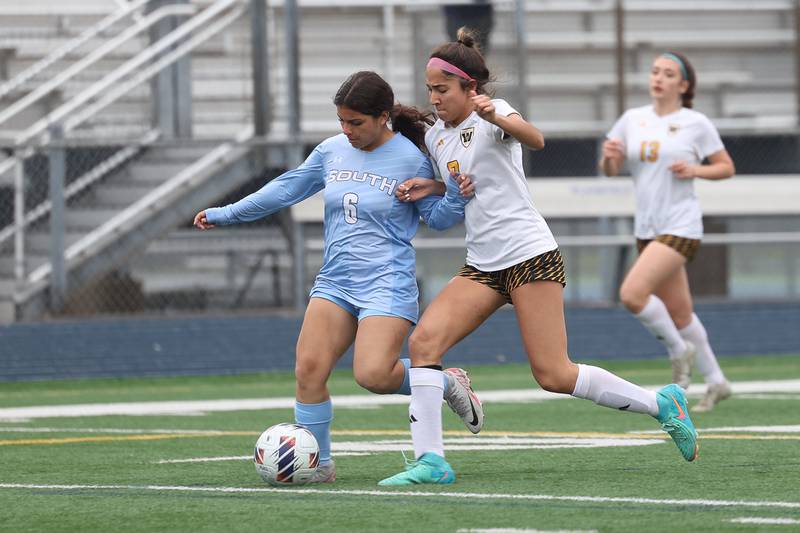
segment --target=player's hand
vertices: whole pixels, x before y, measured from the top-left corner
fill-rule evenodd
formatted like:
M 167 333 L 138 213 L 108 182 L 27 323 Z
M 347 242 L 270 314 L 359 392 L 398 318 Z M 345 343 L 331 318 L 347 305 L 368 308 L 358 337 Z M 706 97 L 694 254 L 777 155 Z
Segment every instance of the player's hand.
M 437 192 L 436 188 L 438 183 L 435 180 L 426 178 L 415 177 L 405 181 L 398 186 L 395 192 L 395 196 L 402 202 L 414 202 Z
M 696 171 L 696 165 L 689 165 L 686 161 L 680 160 L 670 165 L 669 170 L 672 171 L 674 176 L 679 179 L 692 179 L 697 176 Z
M 625 147 L 621 140 L 617 139 L 607 139 L 602 146 L 602 158 L 620 161 L 624 160 L 624 153 Z
M 202 210 L 195 215 L 193 223 L 194 226 L 199 229 L 204 230 L 210 229 L 216 226 L 212 224 L 209 224 L 206 217 L 205 210 Z
M 470 176 L 466 174 L 453 174 L 451 175 L 456 182 L 458 184 L 461 196 L 467 198 L 474 196 L 475 191 L 475 187 L 472 181 Z
M 495 123 L 495 113 L 496 109 L 489 96 L 484 94 L 477 94 L 476 90 L 471 90 L 469 93 L 476 112 L 481 118 L 491 123 Z

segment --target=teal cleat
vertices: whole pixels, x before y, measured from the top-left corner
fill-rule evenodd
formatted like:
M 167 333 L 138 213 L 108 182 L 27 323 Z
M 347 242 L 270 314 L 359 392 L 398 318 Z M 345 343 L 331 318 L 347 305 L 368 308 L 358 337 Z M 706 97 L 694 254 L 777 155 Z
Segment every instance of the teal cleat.
M 671 384 L 664 387 L 657 392 L 657 401 L 659 409 L 657 420 L 661 423 L 662 427 L 672 438 L 684 458 L 690 462 L 696 459 L 698 455 L 697 432 L 689 416 L 686 399 L 683 390 L 677 384 Z
M 417 461 L 409 462 L 406 467 L 406 470 L 380 481 L 377 485 L 384 486 L 400 486 L 416 484 L 452 484 L 455 480 L 455 474 L 452 468 L 444 458 L 434 453 L 429 452 L 422 455 Z

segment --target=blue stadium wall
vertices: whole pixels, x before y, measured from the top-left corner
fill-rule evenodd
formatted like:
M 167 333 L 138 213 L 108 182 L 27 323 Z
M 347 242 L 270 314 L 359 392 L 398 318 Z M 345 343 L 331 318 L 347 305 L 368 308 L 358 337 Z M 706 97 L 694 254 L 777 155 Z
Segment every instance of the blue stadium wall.
M 301 320 L 298 316 L 264 314 L 188 318 L 116 319 L 81 321 L 64 321 L 0 326 L 0 381 L 13 381 L 68 378 L 223 374 L 293 369 L 294 347 Z M 719 355 L 800 354 L 800 303 L 698 304 L 697 311 L 706 325 L 712 344 Z M 633 317 L 620 308 L 568 308 L 566 312 L 570 354 L 574 360 L 605 359 L 634 359 L 664 357 L 664 350 Z M 504 309 L 494 315 L 477 331 L 454 348 L 447 356 L 447 363 L 460 365 L 526 362 L 513 311 Z M 340 363 L 340 367 L 350 366 L 353 357 L 350 352 Z

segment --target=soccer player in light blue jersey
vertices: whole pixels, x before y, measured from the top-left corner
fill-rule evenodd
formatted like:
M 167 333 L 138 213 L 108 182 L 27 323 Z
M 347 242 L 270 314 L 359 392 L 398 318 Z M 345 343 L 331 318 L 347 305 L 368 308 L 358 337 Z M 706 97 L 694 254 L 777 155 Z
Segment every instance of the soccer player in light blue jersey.
M 258 191 L 228 206 L 201 210 L 193 221 L 199 229 L 256 220 L 324 191 L 324 262 L 313 286 L 296 349 L 296 421 L 312 430 L 320 445 L 320 466 L 311 482 L 335 482 L 336 473 L 330 450 L 330 427 L 334 412 L 326 382 L 337 361 L 354 343 L 354 375 L 358 384 L 372 392 L 410 394 L 408 371 L 410 361 L 399 358 L 403 342 L 418 317 L 418 291 L 415 272 L 415 253 L 411 241 L 417 231 L 420 215 L 433 229 L 446 229 L 464 220 L 464 207 L 472 193 L 469 179 L 447 177 L 447 185 L 437 182 L 438 194 L 413 203 L 403 203 L 394 195 L 399 183 L 414 177 L 433 179 L 434 173 L 429 158 L 423 153 L 425 126 L 432 123 L 428 115 L 410 107 L 395 105 L 392 88 L 375 72 L 358 72 L 346 80 L 333 99 L 343 132 L 320 143 L 301 166 L 278 176 Z M 449 405 L 468 405 L 463 398 L 474 393 L 448 373 L 442 379 Z M 472 413 L 459 412 L 460 417 L 472 419 Z

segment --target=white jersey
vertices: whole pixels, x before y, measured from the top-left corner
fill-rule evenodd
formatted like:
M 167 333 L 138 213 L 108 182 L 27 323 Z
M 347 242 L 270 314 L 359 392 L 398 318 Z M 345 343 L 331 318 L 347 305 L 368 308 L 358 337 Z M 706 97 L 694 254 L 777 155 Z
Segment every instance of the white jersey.
M 522 151 L 520 143 L 499 127 L 483 120 L 474 112 L 456 127 L 447 127 L 440 118 L 425 135 L 426 145 L 436 164 L 441 175 L 448 176 L 452 171 L 470 175 L 475 187 L 475 196 L 465 207 L 466 242 L 467 252 L 466 263 L 482 271 L 490 272 L 504 269 L 557 248 L 557 244 L 546 222 L 535 208 L 529 192 L 522 164 Z M 505 100 L 493 99 L 497 114 L 506 116 L 517 113 Z
M 658 116 L 651 105 L 629 109 L 613 126 L 607 137 L 619 139 L 624 143 L 627 162 L 635 181 L 636 196 L 635 237 L 647 240 L 662 234 L 669 234 L 698 240 L 703 236 L 702 215 L 699 203 L 694 191 L 694 179 L 677 179 L 668 168 L 677 161 L 682 160 L 691 165 L 699 164 L 707 157 L 724 149 L 719 133 L 707 117 L 701 113 L 685 107 L 666 116 Z

